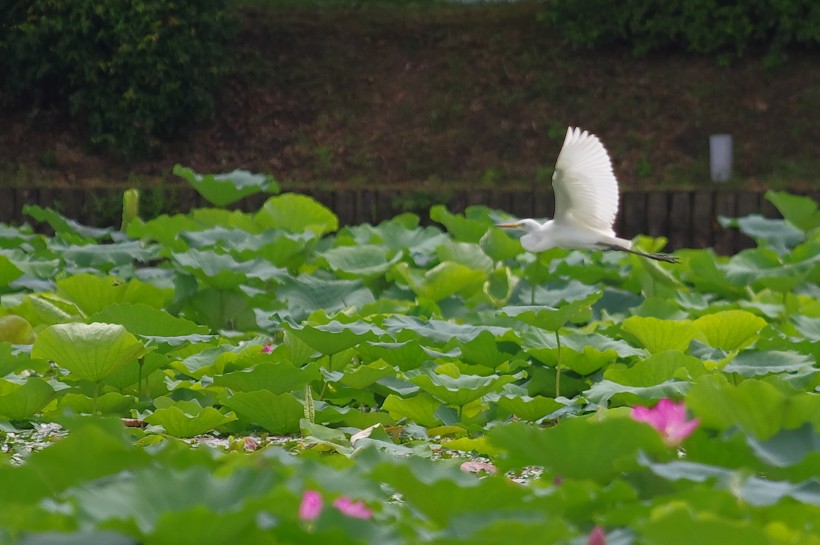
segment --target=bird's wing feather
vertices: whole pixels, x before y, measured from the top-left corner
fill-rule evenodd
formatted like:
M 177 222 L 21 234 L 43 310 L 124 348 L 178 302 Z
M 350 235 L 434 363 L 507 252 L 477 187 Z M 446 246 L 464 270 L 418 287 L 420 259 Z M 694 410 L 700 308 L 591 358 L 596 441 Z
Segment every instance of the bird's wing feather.
M 618 208 L 619 198 L 618 185 L 608 153 L 597 137 L 579 129 L 569 128 L 557 161 L 552 183 L 555 195 L 555 219 L 585 226 L 606 232 L 611 232 Z

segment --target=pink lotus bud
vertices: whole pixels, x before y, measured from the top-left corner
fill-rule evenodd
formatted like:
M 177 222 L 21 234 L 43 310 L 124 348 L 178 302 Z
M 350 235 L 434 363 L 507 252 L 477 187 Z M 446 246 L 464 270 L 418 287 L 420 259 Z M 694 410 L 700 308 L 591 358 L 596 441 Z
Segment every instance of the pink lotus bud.
M 245 451 L 256 451 L 258 447 L 258 444 L 256 440 L 252 437 L 249 436 L 244 439 L 244 444 L 243 446 Z
M 323 501 L 320 493 L 312 490 L 305 490 L 299 507 L 299 519 L 303 521 L 312 521 L 317 519 L 321 512 L 323 505 Z
M 650 408 L 639 406 L 633 408 L 631 412 L 631 418 L 637 421 L 644 422 L 652 426 L 661 434 L 666 445 L 672 447 L 680 445 L 694 430 L 700 424 L 699 419 L 687 420 L 685 407 L 684 403 L 676 403 L 669 399 L 661 399 L 654 408 Z
M 497 474 L 497 468 L 492 464 L 486 462 L 478 461 L 468 461 L 461 464 L 460 469 L 465 472 L 470 473 L 476 473 L 485 472 L 491 474 Z
M 334 500 L 333 505 L 335 507 L 344 515 L 351 518 L 368 519 L 372 516 L 372 510 L 368 509 L 362 501 L 354 501 L 347 497 L 343 496 Z
M 588 538 L 587 545 L 606 545 L 606 535 L 604 529 L 600 526 L 595 526 L 589 534 Z

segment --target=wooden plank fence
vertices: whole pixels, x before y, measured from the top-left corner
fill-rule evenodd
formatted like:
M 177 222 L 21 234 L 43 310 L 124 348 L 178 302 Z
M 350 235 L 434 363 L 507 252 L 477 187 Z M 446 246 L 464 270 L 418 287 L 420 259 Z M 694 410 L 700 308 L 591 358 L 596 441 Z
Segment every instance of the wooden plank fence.
M 627 239 L 639 234 L 668 237 L 668 249 L 713 247 L 719 254 L 730 254 L 754 245 L 752 241 L 734 229 L 725 229 L 718 223 L 717 216 L 740 217 L 755 213 L 770 217 L 779 217 L 777 210 L 765 199 L 762 191 L 704 189 L 700 190 L 674 190 L 624 191 L 621 196 L 621 206 L 616 222 L 616 232 Z M 470 205 L 484 205 L 506 211 L 517 216 L 543 218 L 551 215 L 554 205 L 553 193 L 548 189 L 487 189 L 451 190 L 442 196 L 416 190 L 397 188 L 360 188 L 326 189 L 306 188 L 298 191 L 320 201 L 336 213 L 342 225 L 352 225 L 365 222 L 376 223 L 406 211 L 418 213 L 425 224 L 431 223 L 428 214 L 431 205 L 441 201 L 452 211 L 461 212 Z M 33 204 L 53 208 L 83 224 L 98 226 L 116 226 L 120 220 L 122 188 L 79 189 L 23 187 L 3 190 L 0 194 L 0 223 L 20 223 L 33 220 L 23 214 L 23 206 Z M 141 216 L 151 217 L 164 213 L 185 212 L 193 208 L 208 206 L 207 202 L 191 188 L 179 184 L 141 189 Z M 235 209 L 256 210 L 268 196 L 254 195 L 236 204 Z M 820 199 L 820 188 L 802 192 L 816 200 Z

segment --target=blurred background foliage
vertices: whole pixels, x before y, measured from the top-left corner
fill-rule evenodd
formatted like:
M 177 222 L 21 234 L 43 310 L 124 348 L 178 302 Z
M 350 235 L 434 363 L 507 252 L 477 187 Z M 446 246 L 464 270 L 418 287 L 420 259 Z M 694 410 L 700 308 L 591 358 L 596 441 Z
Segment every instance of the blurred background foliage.
M 820 100 L 817 54 L 820 37 L 820 5 L 810 0 L 752 0 L 735 4 L 713 0 L 560 0 L 500 3 L 380 0 L 354 2 L 347 0 L 145 0 L 123 3 L 114 1 L 0 0 L 0 125 L 0 185 L 65 184 L 77 187 L 168 178 L 176 161 L 210 173 L 243 168 L 300 184 L 417 184 L 433 193 L 455 182 L 483 185 L 544 184 L 567 125 L 578 124 L 602 136 L 616 159 L 615 170 L 626 186 L 693 185 L 708 180 L 705 137 L 717 131 L 736 134 L 737 181 L 745 185 L 802 187 L 816 182 L 820 128 L 814 116 Z

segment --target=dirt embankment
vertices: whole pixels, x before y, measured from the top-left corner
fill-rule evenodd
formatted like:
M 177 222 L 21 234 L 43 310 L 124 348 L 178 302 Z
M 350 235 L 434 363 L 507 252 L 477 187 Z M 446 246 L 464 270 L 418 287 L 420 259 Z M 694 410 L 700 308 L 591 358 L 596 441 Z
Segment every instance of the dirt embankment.
M 68 123 L 45 112 L 8 112 L 0 115 L 0 177 L 4 183 L 36 183 L 81 186 L 168 178 L 173 163 L 182 163 L 202 172 L 222 172 L 239 168 L 271 173 L 280 180 L 317 184 L 410 185 L 433 190 L 442 184 L 529 185 L 547 180 L 567 126 L 576 124 L 597 133 L 611 150 L 617 172 L 624 186 L 697 185 L 708 180 L 708 134 L 727 131 L 735 135 L 736 170 L 745 185 L 785 181 L 796 186 L 816 184 L 820 163 L 820 54 L 795 55 L 783 68 L 766 69 L 756 57 L 721 68 L 713 59 L 684 55 L 635 58 L 628 50 L 578 51 L 567 48 L 536 19 L 537 6 L 515 4 L 477 8 L 456 7 L 433 11 L 383 9 L 244 11 L 234 47 L 233 73 L 221 86 L 213 118 L 190 129 L 181 141 L 169 143 L 158 158 L 127 161 L 89 151 Z

